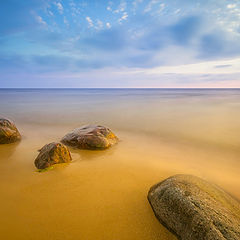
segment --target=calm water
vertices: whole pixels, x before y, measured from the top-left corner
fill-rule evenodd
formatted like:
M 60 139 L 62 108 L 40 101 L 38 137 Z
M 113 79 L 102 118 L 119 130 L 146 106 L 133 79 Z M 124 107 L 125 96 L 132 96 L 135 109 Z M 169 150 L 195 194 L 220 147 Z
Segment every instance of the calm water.
M 14 120 L 24 138 L 19 144 L 0 145 L 0 215 L 0 237 L 4 239 L 20 239 L 87 240 L 130 240 L 134 239 L 155 240 L 175 239 L 176 238 L 157 222 L 146 199 L 147 192 L 151 185 L 171 175 L 179 173 L 188 173 L 202 177 L 221 186 L 239 199 L 240 173 L 240 90 L 236 89 L 132 89 L 78 89 L 46 90 L 6 89 L 0 91 L 0 116 Z M 105 151 L 87 151 L 71 149 L 73 160 L 72 164 L 56 166 L 53 170 L 43 173 L 36 172 L 33 162 L 37 155 L 37 150 L 47 143 L 60 140 L 66 133 L 74 128 L 89 123 L 95 123 L 109 126 L 121 139 L 119 144 Z

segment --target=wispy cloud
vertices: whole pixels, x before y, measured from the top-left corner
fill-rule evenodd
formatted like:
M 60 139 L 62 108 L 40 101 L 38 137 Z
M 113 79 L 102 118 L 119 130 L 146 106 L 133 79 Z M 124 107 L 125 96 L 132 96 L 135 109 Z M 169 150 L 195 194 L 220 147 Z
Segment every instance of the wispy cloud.
M 58 10 L 60 14 L 63 14 L 64 9 L 61 3 L 60 2 L 56 2 L 55 5 L 56 5 Z
M 36 16 L 36 18 L 37 22 L 43 25 L 47 25 L 47 23 L 43 20 L 41 16 Z
M 227 8 L 232 9 L 236 7 L 236 4 L 229 4 L 228 3 Z
M 50 16 L 54 16 L 53 12 L 49 10 L 48 12 Z
M 120 13 L 125 11 L 127 7 L 127 2 L 123 0 L 122 0 L 117 9 L 112 12 L 116 13 Z
M 154 6 L 155 4 L 159 3 L 159 0 L 151 0 L 146 7 L 145 6 L 144 12 L 150 12 Z
M 98 19 L 97 20 L 96 25 L 97 23 L 96 28 L 97 29 L 99 30 L 103 28 L 103 26 L 104 26 L 102 21 Z
M 119 23 L 122 23 L 122 21 L 127 20 L 128 16 L 128 13 L 126 12 L 124 12 L 121 18 L 118 19 Z
M 88 21 L 88 26 L 91 27 L 95 26 L 93 24 L 93 23 L 92 19 L 88 16 L 86 18 L 87 23 Z
M 31 72 L 40 77 L 44 73 L 46 77 L 48 72 L 52 74 L 66 71 L 64 76 L 78 74 L 82 71 L 88 72 L 93 71 L 101 73 L 111 68 L 114 79 L 118 79 L 116 72 L 126 73 L 129 78 L 142 78 L 141 74 L 157 81 L 158 76 L 165 76 L 169 73 L 175 73 L 174 78 L 185 75 L 191 81 L 190 76 L 200 74 L 198 80 L 212 78 L 223 74 L 227 78 L 231 74 L 240 75 L 237 71 L 240 66 L 236 61 L 240 56 L 240 3 L 234 0 L 222 1 L 205 1 L 173 0 L 165 1 L 161 0 L 107 1 L 103 5 L 96 0 L 90 1 L 78 0 L 26 0 L 22 1 L 15 0 L 0 2 L 0 21 L 5 24 L 0 24 L 0 59 L 1 69 L 0 74 L 6 76 L 12 72 L 16 74 L 21 73 L 26 75 Z M 203 63 L 208 65 L 212 68 L 202 67 Z M 234 62 L 227 62 L 234 59 Z

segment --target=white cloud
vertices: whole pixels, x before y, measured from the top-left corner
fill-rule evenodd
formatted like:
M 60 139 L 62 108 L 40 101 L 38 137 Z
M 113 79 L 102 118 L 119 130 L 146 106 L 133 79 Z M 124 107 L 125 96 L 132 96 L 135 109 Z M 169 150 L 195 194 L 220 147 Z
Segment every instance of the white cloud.
M 106 26 L 107 28 L 111 28 L 111 24 L 108 22 L 107 21 Z
M 125 1 L 121 1 L 121 2 L 118 8 L 114 11 L 112 12 L 117 13 L 124 12 L 127 6 L 127 3 Z
M 112 11 L 112 8 L 109 6 L 107 6 L 107 10 L 110 11 Z
M 127 13 L 125 11 L 124 14 L 122 17 L 123 20 L 126 20 L 128 17 Z
M 49 12 L 48 10 L 49 15 L 54 16 L 53 12 L 49 10 Z
M 153 6 L 158 3 L 159 3 L 159 0 L 151 0 L 144 10 L 145 14 L 146 12 L 150 12 L 151 11 Z
M 181 9 L 178 9 L 173 13 L 176 14 L 180 13 Z
M 236 7 L 236 4 L 229 4 L 228 3 L 227 8 L 232 9 Z
M 161 10 L 165 8 L 165 4 L 163 2 L 161 5 L 160 3 L 160 8 Z
M 93 23 L 92 19 L 88 16 L 87 15 L 86 20 L 88 23 L 89 27 L 93 27 L 94 26 Z
M 157 14 L 161 14 L 162 12 L 165 8 L 165 4 L 163 3 L 161 3 L 158 8 L 157 6 L 156 9 L 157 11 L 156 12 Z
M 236 59 L 227 60 L 209 61 L 203 62 L 201 63 L 187 64 L 176 66 L 165 66 L 144 70 L 146 74 L 164 74 L 168 73 L 183 74 L 227 74 L 240 73 L 240 58 L 236 58 Z
M 36 16 L 36 18 L 37 22 L 43 25 L 47 25 L 47 23 L 43 20 L 41 16 Z
M 64 9 L 61 3 L 59 2 L 54 4 L 57 6 L 57 7 L 60 14 L 63 14 L 63 11 Z
M 98 19 L 97 22 L 96 30 L 97 29 L 102 29 L 103 27 L 103 22 L 102 21 Z
M 118 22 L 121 23 L 123 22 L 121 21 L 127 20 L 128 16 L 127 12 L 124 12 L 121 18 L 118 19 Z

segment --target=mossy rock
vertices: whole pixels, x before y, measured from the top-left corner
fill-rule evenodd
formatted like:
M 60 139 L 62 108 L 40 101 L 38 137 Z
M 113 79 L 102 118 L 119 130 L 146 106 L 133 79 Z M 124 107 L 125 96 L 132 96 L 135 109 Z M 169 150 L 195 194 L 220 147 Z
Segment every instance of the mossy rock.
M 55 164 L 63 163 L 67 163 L 71 161 L 72 159 L 71 155 L 67 147 L 60 143 L 56 143 L 55 142 L 47 144 L 38 151 L 40 152 L 39 154 L 35 160 L 35 166 L 39 169 L 43 169 L 47 170 L 50 167 Z

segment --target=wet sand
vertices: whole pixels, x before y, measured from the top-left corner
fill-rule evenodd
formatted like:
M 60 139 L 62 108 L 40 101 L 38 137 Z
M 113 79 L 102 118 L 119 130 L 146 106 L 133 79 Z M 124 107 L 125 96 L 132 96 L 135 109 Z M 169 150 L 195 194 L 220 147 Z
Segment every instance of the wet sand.
M 48 105 L 44 107 L 39 105 L 44 105 L 40 100 L 30 104 L 24 96 L 21 102 L 12 101 L 12 109 L 1 103 L 1 115 L 9 115 L 16 123 L 23 136 L 22 141 L 16 144 L 0 145 L 0 216 L 0 228 L 1 238 L 12 240 L 48 239 L 114 240 L 136 239 L 153 240 L 170 240 L 177 239 L 157 221 L 147 201 L 147 192 L 152 185 L 172 175 L 180 173 L 193 174 L 217 184 L 239 199 L 240 176 L 239 172 L 240 166 L 237 134 L 239 114 L 235 109 L 238 100 L 222 105 L 214 97 L 204 109 L 204 100 L 195 100 L 195 109 L 190 99 L 183 99 L 189 105 L 180 105 L 179 99 L 170 103 L 164 97 L 166 111 L 162 107 L 164 102 L 155 99 L 140 101 L 142 108 L 136 108 L 136 100 L 128 101 L 130 106 L 125 109 L 127 103 L 123 102 L 113 111 L 108 103 L 101 109 L 95 106 L 91 109 L 86 107 L 73 109 L 74 102 L 69 101 L 64 106 L 65 111 L 62 117 L 58 117 L 59 110 Z M 33 161 L 38 154 L 37 150 L 47 143 L 60 140 L 62 136 L 77 126 L 96 119 L 108 126 L 118 135 L 121 140 L 117 145 L 105 151 L 87 151 L 70 149 L 73 157 L 73 162 L 69 164 L 61 164 L 46 172 L 40 173 L 36 171 Z M 209 136 L 206 136 L 206 129 L 209 129 Z M 27 108 L 28 104 L 35 108 Z M 204 111 L 210 113 L 202 115 Z M 94 100 L 97 106 L 99 101 Z M 60 104 L 55 102 L 55 107 Z M 199 129 L 194 128 L 199 124 Z

